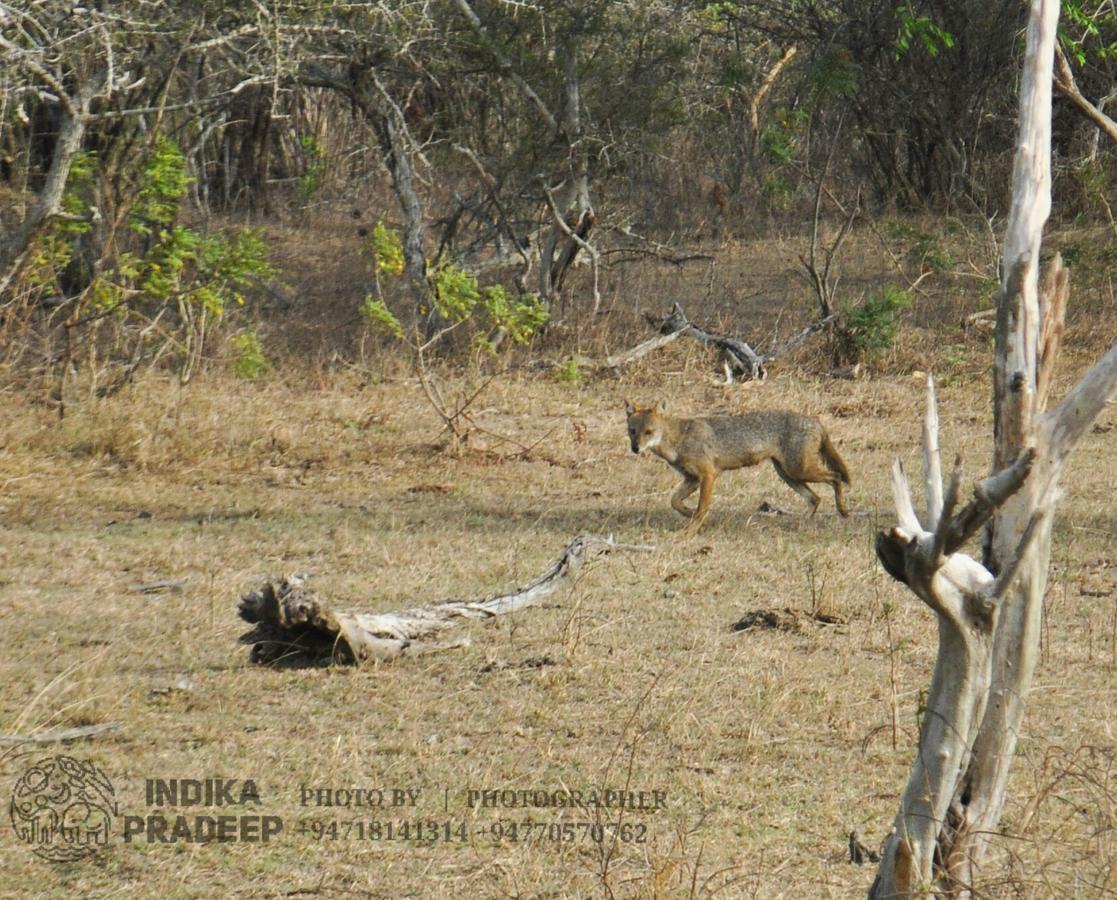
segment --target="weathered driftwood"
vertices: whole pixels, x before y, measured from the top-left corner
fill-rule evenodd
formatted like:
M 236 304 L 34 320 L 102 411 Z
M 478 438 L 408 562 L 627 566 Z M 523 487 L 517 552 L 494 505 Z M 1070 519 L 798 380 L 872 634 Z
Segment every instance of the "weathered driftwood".
M 350 611 L 335 611 L 307 587 L 306 576 L 292 575 L 268 582 L 241 598 L 239 616 L 256 626 L 239 640 L 251 645 L 251 662 L 301 665 L 333 662 L 351 664 L 373 659 L 391 659 L 404 655 L 463 645 L 466 641 L 430 642 L 431 637 L 467 619 L 487 619 L 536 605 L 562 587 L 587 561 L 616 549 L 651 549 L 616 544 L 612 536 L 581 535 L 575 538 L 539 577 L 514 591 L 479 600 L 450 600 L 396 612 L 374 614 Z
M 975 487 L 973 500 L 957 512 L 961 479 L 958 463 L 944 493 L 938 443 L 938 422 L 933 383 L 928 376 L 924 442 L 926 526 L 917 518 L 908 481 L 898 458 L 893 467 L 892 486 L 898 522 L 891 532 L 878 534 L 876 550 L 883 567 L 895 578 L 905 584 L 938 616 L 939 647 L 917 752 L 894 827 L 885 846 L 884 859 L 870 897 L 910 896 L 929 889 L 943 876 L 933 868 L 942 832 L 958 782 L 967 765 L 992 682 L 993 632 L 1002 600 L 1037 532 L 1034 526 L 1022 537 L 1008 568 L 999 579 L 982 564 L 959 551 L 1022 486 L 1033 468 L 1035 451 L 1024 451 L 1011 466 L 985 479 Z
M 791 337 L 781 345 L 765 354 L 762 359 L 766 362 L 786 353 L 797 347 L 815 334 L 834 324 L 838 318 L 838 313 L 834 312 L 808 325 Z

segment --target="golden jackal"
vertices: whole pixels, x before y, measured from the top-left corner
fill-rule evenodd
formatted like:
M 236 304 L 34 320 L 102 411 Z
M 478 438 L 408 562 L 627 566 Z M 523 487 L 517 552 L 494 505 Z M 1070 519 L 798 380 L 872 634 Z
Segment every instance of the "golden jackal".
M 709 511 L 714 482 L 721 472 L 771 461 L 779 477 L 811 504 L 811 515 L 817 510 L 820 499 L 807 483 L 827 483 L 833 487 L 837 510 L 843 516 L 849 515 L 842 493 L 842 485 L 851 483 L 848 471 L 819 419 L 786 411 L 757 411 L 740 415 L 702 418 L 680 418 L 667 415 L 664 401 L 650 408 L 638 408 L 626 400 L 627 425 L 632 452 L 650 450 L 665 460 L 684 477 L 684 481 L 671 497 L 671 505 L 678 512 L 692 519 L 687 531 L 694 533 L 700 529 Z M 700 488 L 698 508 L 692 512 L 682 501 Z

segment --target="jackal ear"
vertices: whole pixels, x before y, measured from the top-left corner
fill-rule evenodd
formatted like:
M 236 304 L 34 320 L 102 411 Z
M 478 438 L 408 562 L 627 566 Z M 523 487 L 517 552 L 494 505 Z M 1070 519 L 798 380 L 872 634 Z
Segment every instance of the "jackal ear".
M 655 407 L 655 411 L 659 414 L 666 414 L 666 404 L 664 400 L 659 400 Z
M 630 416 L 634 414 L 636 410 L 634 405 L 626 397 L 625 402 L 625 407 L 626 415 Z

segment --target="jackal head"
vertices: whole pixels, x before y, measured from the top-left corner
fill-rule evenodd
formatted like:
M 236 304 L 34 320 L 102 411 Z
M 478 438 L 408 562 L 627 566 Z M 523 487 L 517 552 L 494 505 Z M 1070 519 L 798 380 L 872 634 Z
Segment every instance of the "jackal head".
M 626 411 L 628 432 L 632 452 L 638 454 L 644 450 L 653 448 L 661 442 L 663 435 L 663 417 L 666 412 L 665 402 L 661 400 L 654 407 L 638 408 L 626 399 Z

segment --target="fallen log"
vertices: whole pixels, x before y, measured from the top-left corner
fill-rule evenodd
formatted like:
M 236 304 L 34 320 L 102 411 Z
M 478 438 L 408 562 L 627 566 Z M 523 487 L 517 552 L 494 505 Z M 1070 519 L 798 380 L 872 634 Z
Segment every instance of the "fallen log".
M 758 353 L 746 342 L 737 338 L 716 334 L 690 321 L 677 302 L 664 320 L 645 312 L 645 317 L 657 334 L 624 351 L 609 355 L 603 360 L 580 357 L 572 358 L 578 367 L 603 373 L 608 372 L 617 373 L 619 369 L 685 336 L 717 348 L 719 364 L 724 371 L 726 383 L 733 383 L 735 378 L 745 380 L 764 380 L 767 376 L 766 363 L 794 349 L 814 335 L 834 324 L 839 316 L 835 313 L 809 324 L 778 347 L 764 354 Z M 528 367 L 536 370 L 557 368 L 561 363 L 554 360 L 535 360 Z
M 373 613 L 334 610 L 307 588 L 307 576 L 291 575 L 270 581 L 241 598 L 238 611 L 242 619 L 256 626 L 238 640 L 251 646 L 250 659 L 253 663 L 301 666 L 333 663 L 358 664 L 373 659 L 384 660 L 463 645 L 468 641 L 430 642 L 429 638 L 467 619 L 487 619 L 536 605 L 562 587 L 587 561 L 616 549 L 647 550 L 651 547 L 616 544 L 612 536 L 581 535 L 572 540 L 542 574 L 519 589 L 480 600 L 449 600 L 397 612 Z
M 664 319 L 659 329 L 661 334 L 677 334 L 691 337 L 716 348 L 720 351 L 720 358 L 726 369 L 727 381 L 733 376 L 741 377 L 747 380 L 764 380 L 767 375 L 763 359 L 747 342 L 734 338 L 715 334 L 689 321 L 677 302 L 673 304 L 671 313 Z
M 677 339 L 681 332 L 676 331 L 665 333 L 660 333 L 623 352 L 606 357 L 603 366 L 609 369 L 619 368 L 640 358 L 648 353 L 661 348 Z

